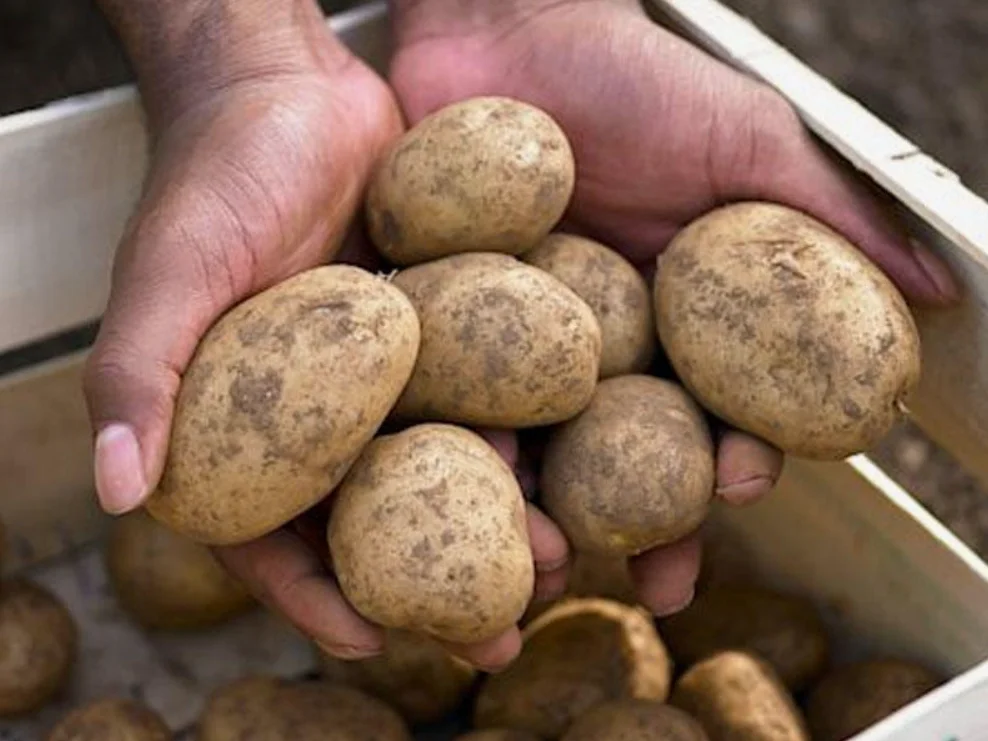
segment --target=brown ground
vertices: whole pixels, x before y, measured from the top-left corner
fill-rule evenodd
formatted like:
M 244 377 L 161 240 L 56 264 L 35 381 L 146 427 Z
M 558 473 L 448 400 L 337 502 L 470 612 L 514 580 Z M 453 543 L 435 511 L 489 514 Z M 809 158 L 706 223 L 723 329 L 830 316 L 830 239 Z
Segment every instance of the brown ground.
M 791 49 L 955 171 L 977 191 L 988 195 L 988 69 L 988 2 L 980 0 L 726 0 Z M 128 66 L 90 0 L 0 0 L 0 115 L 39 105 L 53 99 L 130 81 Z M 877 453 L 877 459 L 968 543 L 988 557 L 988 497 L 954 463 L 913 428 L 906 425 L 891 436 Z M 323 0 L 324 9 L 348 4 L 347 0 Z

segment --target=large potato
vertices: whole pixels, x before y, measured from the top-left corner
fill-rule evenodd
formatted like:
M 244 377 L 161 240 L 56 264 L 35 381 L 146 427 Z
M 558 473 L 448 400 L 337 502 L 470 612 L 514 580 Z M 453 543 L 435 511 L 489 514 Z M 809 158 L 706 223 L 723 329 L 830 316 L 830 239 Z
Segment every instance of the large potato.
M 504 97 L 483 97 L 452 104 L 427 116 L 400 138 L 378 167 L 369 186 L 367 212 L 370 237 L 382 255 L 396 265 L 408 265 L 462 252 L 487 251 L 520 254 L 537 244 L 561 218 L 571 197 L 575 181 L 575 166 L 572 150 L 562 130 L 548 114 L 530 105 Z
M 721 651 L 732 649 L 746 650 L 756 654 L 771 664 L 784 683 L 794 692 L 802 690 L 826 668 L 829 652 L 829 643 L 825 627 L 814 605 L 809 600 L 763 588 L 749 587 L 714 587 L 702 593 L 683 611 L 660 622 L 659 629 L 677 665 L 688 666 Z
M 652 300 L 648 284 L 632 264 L 617 252 L 593 240 L 569 234 L 552 233 L 534 249 L 522 256 L 526 262 L 551 274 L 568 286 L 590 306 L 599 321 L 602 331 L 602 354 L 600 364 L 600 378 L 606 378 L 619 375 L 644 372 L 648 369 L 655 354 L 656 340 Z
M 168 457 L 160 485 L 146 505 L 152 515 L 179 533 L 206 544 L 231 544 L 252 540 L 283 525 L 330 493 L 387 416 L 411 374 L 419 343 L 419 320 L 406 295 L 383 279 L 353 266 L 331 265 L 306 271 L 241 303 L 220 319 L 203 338 L 180 388 Z
M 199 720 L 196 741 L 412 741 L 412 736 L 398 713 L 381 701 L 356 689 L 325 681 L 289 681 L 266 677 L 247 677 L 220 688 L 212 694 Z
M 513 267 L 474 264 L 460 274 L 451 268 L 425 292 L 412 290 L 411 295 L 421 320 L 421 347 L 413 373 L 394 411 L 398 419 L 443 421 L 474 426 L 521 428 L 549 425 L 573 417 L 588 404 L 597 382 L 601 349 L 601 328 L 590 307 L 562 282 L 543 271 L 518 261 Z M 430 264 L 433 271 L 444 271 L 443 264 Z M 402 285 L 401 272 L 395 280 Z
M 698 719 L 711 741 L 810 741 L 804 720 L 791 696 L 769 664 L 747 652 L 728 651 L 717 654 L 694 665 L 681 676 L 674 687 L 669 702 Z
M 624 698 L 599 704 L 575 720 L 563 737 L 563 741 L 709 741 L 700 723 L 684 712 L 674 707 L 649 700 Z
M 470 690 L 476 677 L 476 670 L 470 665 L 454 656 L 430 637 L 402 630 L 388 630 L 386 634 L 384 651 L 381 655 L 361 660 L 340 660 L 320 652 L 322 671 L 327 678 L 344 682 L 380 698 L 399 711 L 410 724 L 420 724 L 438 721 L 458 706 Z
M 215 625 L 243 612 L 255 603 L 243 584 L 233 577 L 216 561 L 207 547 L 172 531 L 140 510 L 118 518 L 112 523 L 106 545 L 105 558 L 108 575 L 119 603 L 139 624 L 150 629 L 195 629 Z
M 875 724 L 931 691 L 940 683 L 941 679 L 927 668 L 903 660 L 882 658 L 857 662 L 836 668 L 825 676 L 812 691 L 807 702 L 807 718 L 814 741 L 844 741 Z
M 158 713 L 142 703 L 127 698 L 104 698 L 76 708 L 61 720 L 46 736 L 46 741 L 171 741 L 172 735 L 168 727 Z
M 601 702 L 622 698 L 639 698 L 663 701 L 668 695 L 672 668 L 668 655 L 646 611 L 607 600 L 591 598 L 572 598 L 554 606 L 528 625 L 523 632 L 524 645 L 521 655 L 503 672 L 488 677 L 481 686 L 475 705 L 474 720 L 477 727 L 527 729 L 545 739 L 559 738 L 575 719 Z
M 60 599 L 45 588 L 25 580 L 20 579 L 4 583 L 0 597 L 0 718 L 33 712 L 55 697 L 67 685 L 77 653 L 77 630 L 74 620 Z
M 676 372 L 700 403 L 722 419 L 765 440 L 788 453 L 810 459 L 840 459 L 872 448 L 892 427 L 920 374 L 920 344 L 917 329 L 906 303 L 890 280 L 847 240 L 817 221 L 790 208 L 762 203 L 742 203 L 715 210 L 682 230 L 659 258 L 654 295 L 658 334 Z
M 429 423 L 377 438 L 365 449 L 335 495 L 328 528 L 329 547 L 340 588 L 354 608 L 370 620 L 385 627 L 410 630 L 457 643 L 471 643 L 493 638 L 517 623 L 533 595 L 534 569 L 527 528 L 524 497 L 512 471 L 491 445 L 474 432 L 453 425 Z
M 659 545 L 673 542 L 695 531 L 707 515 L 714 490 L 715 465 L 712 439 L 700 409 L 677 383 L 642 375 L 627 375 L 600 381 L 588 407 L 580 415 L 552 431 L 545 453 L 541 475 L 542 504 L 577 550 L 593 553 L 630 556 Z

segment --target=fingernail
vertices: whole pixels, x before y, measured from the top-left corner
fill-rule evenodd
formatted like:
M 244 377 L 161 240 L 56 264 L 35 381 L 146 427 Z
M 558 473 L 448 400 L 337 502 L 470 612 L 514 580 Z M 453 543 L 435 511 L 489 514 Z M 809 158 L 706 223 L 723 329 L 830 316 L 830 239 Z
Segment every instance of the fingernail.
M 383 647 L 379 646 L 357 646 L 336 644 L 315 640 L 316 644 L 322 652 L 337 659 L 346 660 L 355 660 L 371 658 L 382 653 Z
M 769 493 L 775 484 L 774 480 L 767 476 L 757 476 L 719 487 L 716 492 L 717 496 L 732 504 L 741 505 L 750 503 Z
M 111 514 L 122 514 L 139 506 L 147 494 L 147 486 L 139 443 L 131 427 L 123 424 L 111 424 L 98 433 L 95 445 L 94 473 L 98 497 L 104 510 Z
M 568 560 L 566 556 L 552 561 L 535 562 L 534 566 L 536 571 L 541 574 L 547 574 L 556 571 L 565 566 Z
M 695 594 L 695 587 L 691 587 L 685 597 L 669 603 L 660 603 L 651 606 L 651 610 L 656 617 L 666 617 L 678 613 L 690 605 L 694 598 Z
M 909 239 L 910 245 L 913 256 L 930 283 L 934 286 L 935 290 L 944 300 L 951 301 L 959 298 L 959 290 L 957 284 L 947 266 L 927 247 L 915 239 Z

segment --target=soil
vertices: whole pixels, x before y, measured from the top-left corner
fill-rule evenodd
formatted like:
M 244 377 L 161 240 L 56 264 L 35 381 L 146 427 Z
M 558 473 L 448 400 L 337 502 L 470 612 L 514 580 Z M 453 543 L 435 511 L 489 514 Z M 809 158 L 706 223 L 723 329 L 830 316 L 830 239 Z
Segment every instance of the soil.
M 975 190 L 988 196 L 988 77 L 988 2 L 975 0 L 725 0 L 798 55 L 961 176 Z M 90 0 L 0 0 L 0 115 L 41 105 L 48 101 L 131 81 L 131 72 L 111 33 Z M 982 555 L 988 557 L 988 494 L 913 426 L 903 425 L 876 452 L 874 458 L 956 533 Z M 323 9 L 331 12 L 356 3 L 351 0 L 322 0 Z M 78 336 L 54 342 L 56 346 L 90 341 L 92 328 Z M 17 365 L 38 353 L 20 354 Z

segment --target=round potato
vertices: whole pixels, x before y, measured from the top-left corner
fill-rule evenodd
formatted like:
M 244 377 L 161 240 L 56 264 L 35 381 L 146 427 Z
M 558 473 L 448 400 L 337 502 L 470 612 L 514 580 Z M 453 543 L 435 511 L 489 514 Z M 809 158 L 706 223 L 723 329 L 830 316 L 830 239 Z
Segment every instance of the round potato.
M 118 517 L 112 524 L 106 546 L 105 559 L 110 582 L 120 604 L 139 624 L 149 629 L 196 629 L 215 625 L 245 611 L 255 603 L 245 587 L 216 561 L 207 547 L 170 530 L 141 510 Z
M 364 451 L 336 493 L 328 527 L 328 543 L 337 578 L 345 596 L 356 610 L 380 626 L 409 630 L 456 643 L 473 643 L 496 637 L 518 622 L 533 594 L 534 574 L 523 495 L 512 471 L 490 444 L 474 432 L 453 425 L 428 423 L 375 439 Z
M 562 130 L 548 114 L 526 103 L 503 97 L 480 97 L 452 104 L 427 116 L 400 138 L 378 167 L 370 183 L 366 208 L 370 238 L 384 257 L 395 265 L 408 265 L 463 252 L 486 251 L 518 255 L 535 246 L 558 223 L 571 198 L 575 181 L 575 165 L 572 150 Z
M 940 684 L 940 678 L 925 667 L 899 659 L 882 658 L 858 662 L 839 667 L 827 674 L 812 691 L 807 702 L 807 718 L 814 741 L 844 741 L 875 724 L 929 692 Z
M 810 741 L 804 720 L 790 694 L 769 664 L 747 652 L 725 651 L 697 663 L 683 674 L 674 687 L 669 702 L 699 720 L 711 741 Z
M 921 373 L 920 342 L 916 325 L 904 300 L 890 280 L 848 241 L 821 223 L 793 209 L 765 203 L 741 203 L 714 210 L 683 229 L 659 258 L 654 294 L 658 335 L 675 371 L 700 404 L 730 424 L 763 439 L 787 453 L 808 459 L 835 460 L 871 449 L 896 422 Z
M 471 688 L 476 677 L 476 670 L 470 665 L 454 656 L 429 637 L 402 630 L 388 630 L 386 635 L 384 652 L 380 656 L 354 661 L 340 660 L 319 652 L 324 676 L 359 688 L 383 700 L 400 712 L 407 721 L 414 725 L 438 721 L 458 706 L 464 699 Z
M 303 272 L 245 301 L 219 319 L 202 340 L 181 384 L 168 456 L 160 484 L 147 503 L 147 510 L 166 526 L 197 541 L 214 545 L 241 543 L 271 532 L 316 503 L 334 488 L 386 418 L 413 371 L 420 337 L 418 318 L 406 296 L 384 279 L 352 266 L 330 265 Z
M 569 288 L 548 273 L 520 262 L 512 268 L 475 265 L 461 275 L 450 268 L 446 279 L 435 281 L 425 297 L 412 293 L 422 323 L 421 346 L 414 372 L 394 410 L 395 418 L 413 421 L 438 421 L 485 427 L 522 428 L 550 425 L 574 417 L 590 402 L 598 377 L 601 347 L 601 328 L 590 307 Z M 395 282 L 402 283 L 400 272 Z
M 64 717 L 47 735 L 46 741 L 172 741 L 172 733 L 159 714 L 142 703 L 127 698 L 104 698 L 77 708 Z
M 656 351 L 656 334 L 650 288 L 644 278 L 629 261 L 615 251 L 593 240 L 569 234 L 555 233 L 550 235 L 534 249 L 522 256 L 524 261 L 549 273 L 568 286 L 590 306 L 600 323 L 602 332 L 602 351 L 600 365 L 600 378 L 647 371 Z
M 473 725 L 480 727 L 525 729 L 547 739 L 559 738 L 574 720 L 601 702 L 622 698 L 639 698 L 662 701 L 668 696 L 672 665 L 647 611 L 611 601 L 593 598 L 571 598 L 554 606 L 523 629 L 523 652 L 507 669 L 484 680 L 476 700 Z
M 55 697 L 67 684 L 77 653 L 77 630 L 74 620 L 60 599 L 43 587 L 22 579 L 5 582 L 0 593 L 0 717 L 8 717 L 33 712 Z
M 484 729 L 472 731 L 458 736 L 453 741 L 542 741 L 537 735 L 527 731 L 512 729 Z
M 712 439 L 700 409 L 680 386 L 672 382 L 643 375 L 628 375 L 600 381 L 588 407 L 579 416 L 552 431 L 545 453 L 541 475 L 542 504 L 578 551 L 628 557 L 659 545 L 674 542 L 698 529 L 707 514 L 714 491 L 715 464 Z
M 808 600 L 758 587 L 714 587 L 701 594 L 684 610 L 659 622 L 659 629 L 677 665 L 688 666 L 719 652 L 731 649 L 750 651 L 768 662 L 791 691 L 798 692 L 819 676 L 826 667 L 829 654 L 829 643 L 825 627 L 814 605 Z
M 398 713 L 381 701 L 356 689 L 325 681 L 294 682 L 265 677 L 247 677 L 220 688 L 210 698 L 199 721 L 196 739 L 203 741 L 412 741 L 412 736 Z
M 577 718 L 563 737 L 563 741 L 708 741 L 706 733 L 697 721 L 683 711 L 668 705 L 649 700 L 625 698 L 602 703 Z

